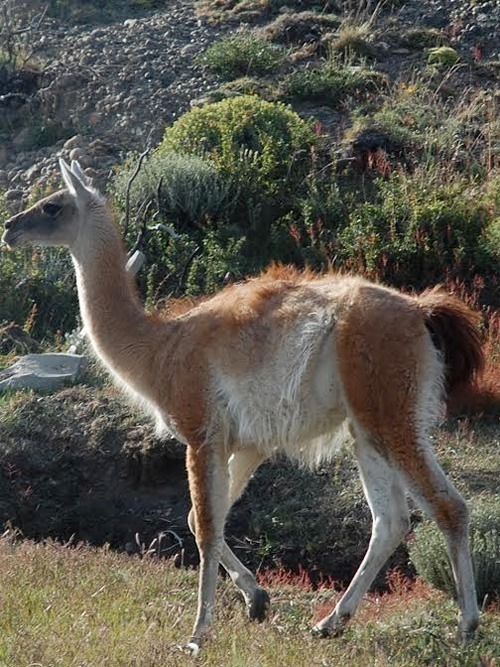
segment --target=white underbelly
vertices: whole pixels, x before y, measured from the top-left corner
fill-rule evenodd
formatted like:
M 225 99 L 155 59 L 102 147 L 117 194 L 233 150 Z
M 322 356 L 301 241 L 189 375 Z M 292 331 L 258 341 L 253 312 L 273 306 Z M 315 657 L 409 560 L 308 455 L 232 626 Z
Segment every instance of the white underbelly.
M 269 456 L 278 449 L 290 456 L 312 464 L 330 457 L 345 434 L 344 424 L 347 417 L 334 352 L 333 331 L 327 331 L 318 345 L 316 337 L 310 346 L 304 345 L 297 349 L 282 349 L 270 363 L 254 372 L 236 378 L 219 376 L 217 390 L 218 402 L 217 417 L 230 447 L 238 445 L 253 445 Z

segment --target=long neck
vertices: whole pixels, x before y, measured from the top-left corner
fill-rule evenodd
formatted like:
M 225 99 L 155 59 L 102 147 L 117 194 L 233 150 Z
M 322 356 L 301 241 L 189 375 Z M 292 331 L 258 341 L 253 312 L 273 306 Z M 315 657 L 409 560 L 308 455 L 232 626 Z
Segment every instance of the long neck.
M 71 249 L 76 271 L 80 308 L 84 326 L 97 353 L 111 371 L 130 387 L 143 395 L 148 385 L 147 377 L 154 366 L 155 339 L 159 336 L 158 326 L 146 313 L 139 301 L 125 269 L 126 253 L 120 236 L 113 224 L 107 211 L 103 206 L 98 206 L 88 225 L 89 236 L 78 240 Z

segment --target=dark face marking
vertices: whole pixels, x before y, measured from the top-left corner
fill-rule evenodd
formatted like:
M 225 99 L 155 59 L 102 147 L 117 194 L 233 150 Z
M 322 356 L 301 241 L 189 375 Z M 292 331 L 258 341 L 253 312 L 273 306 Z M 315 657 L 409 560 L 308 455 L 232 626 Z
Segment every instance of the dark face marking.
M 76 210 L 74 202 L 66 191 L 59 191 L 28 209 L 12 217 L 5 222 L 5 230 L 1 241 L 11 248 L 29 245 L 65 244 L 70 226 L 74 222 Z

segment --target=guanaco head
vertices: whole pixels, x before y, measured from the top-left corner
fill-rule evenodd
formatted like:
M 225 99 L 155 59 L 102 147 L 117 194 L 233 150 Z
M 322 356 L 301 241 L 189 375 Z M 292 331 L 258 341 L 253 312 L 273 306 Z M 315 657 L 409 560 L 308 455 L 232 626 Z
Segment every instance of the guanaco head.
M 64 160 L 60 159 L 61 172 L 66 188 L 44 198 L 29 208 L 12 217 L 5 222 L 5 230 L 2 237 L 2 242 L 11 248 L 15 248 L 28 245 L 73 246 L 81 235 L 87 222 L 90 210 L 98 204 L 102 203 L 101 197 L 92 187 L 88 178 L 82 170 L 78 162 L 73 161 L 70 167 Z

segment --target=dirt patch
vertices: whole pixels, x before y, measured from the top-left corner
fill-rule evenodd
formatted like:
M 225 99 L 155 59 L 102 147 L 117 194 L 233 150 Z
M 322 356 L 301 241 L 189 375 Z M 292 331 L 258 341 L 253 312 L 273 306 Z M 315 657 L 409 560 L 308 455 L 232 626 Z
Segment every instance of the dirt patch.
M 111 388 L 74 387 L 51 396 L 37 396 L 17 395 L 2 412 L 0 420 L 0 447 L 2 451 L 2 464 L 0 470 L 0 522 L 12 524 L 27 536 L 36 538 L 53 537 L 63 540 L 75 539 L 97 544 L 108 543 L 115 548 L 135 551 L 151 542 L 160 532 L 171 536 L 163 538 L 162 548 L 167 553 L 173 544 L 178 545 L 177 533 L 190 542 L 186 521 L 189 502 L 182 447 L 174 441 L 162 441 L 157 439 L 151 426 L 136 415 Z
M 0 522 L 17 528 L 27 537 L 38 539 L 49 537 L 64 541 L 84 541 L 96 545 L 109 544 L 112 548 L 130 553 L 152 551 L 164 557 L 173 557 L 179 565 L 195 565 L 199 562 L 196 547 L 187 525 L 187 514 L 190 504 L 184 461 L 184 448 L 174 440 L 163 441 L 156 438 L 151 424 L 125 403 L 115 388 L 82 386 L 69 388 L 49 396 L 18 394 L 3 403 L 0 415 Z M 306 570 L 314 582 L 328 575 L 339 581 L 348 581 L 358 566 L 369 540 L 371 524 L 370 513 L 363 497 L 353 457 L 347 452 L 331 467 L 318 474 L 299 469 L 295 464 L 280 459 L 266 463 L 258 470 L 243 497 L 231 512 L 227 526 L 228 542 L 242 560 L 253 570 L 280 567 L 293 571 Z M 407 555 L 403 548 L 390 563 L 404 565 Z M 385 569 L 377 583 L 384 586 Z

